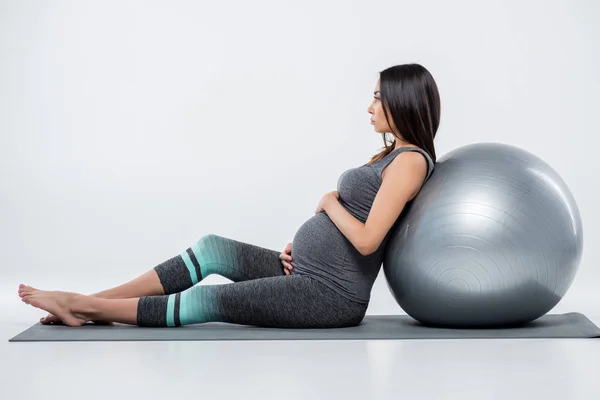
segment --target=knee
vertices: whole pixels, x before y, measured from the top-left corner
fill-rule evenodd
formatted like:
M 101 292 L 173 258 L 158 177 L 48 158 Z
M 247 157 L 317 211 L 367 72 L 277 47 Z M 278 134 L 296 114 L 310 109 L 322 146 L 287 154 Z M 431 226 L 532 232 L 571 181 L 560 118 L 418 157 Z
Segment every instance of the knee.
M 201 245 L 201 247 L 209 246 L 220 241 L 223 241 L 225 238 L 221 236 L 214 234 L 206 234 L 201 237 L 197 242 L 198 245 Z
M 197 241 L 200 242 L 204 242 L 209 241 L 218 237 L 217 235 L 213 234 L 205 234 Z

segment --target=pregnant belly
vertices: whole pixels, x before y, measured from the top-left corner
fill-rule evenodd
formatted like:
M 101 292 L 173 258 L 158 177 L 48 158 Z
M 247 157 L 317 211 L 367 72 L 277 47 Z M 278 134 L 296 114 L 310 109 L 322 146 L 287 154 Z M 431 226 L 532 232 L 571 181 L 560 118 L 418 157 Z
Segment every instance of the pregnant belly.
M 317 271 L 330 270 L 333 268 L 343 268 L 344 264 L 344 259 L 353 246 L 329 218 L 324 211 L 313 216 L 300 226 L 295 235 L 292 241 L 292 256 L 293 260 L 292 264 L 297 271 Z

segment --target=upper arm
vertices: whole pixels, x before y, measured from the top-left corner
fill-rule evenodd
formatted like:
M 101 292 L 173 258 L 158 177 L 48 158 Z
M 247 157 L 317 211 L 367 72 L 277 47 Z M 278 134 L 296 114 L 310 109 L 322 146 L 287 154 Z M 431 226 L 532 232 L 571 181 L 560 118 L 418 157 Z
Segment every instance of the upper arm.
M 386 168 L 385 176 L 373 202 L 365 226 L 365 233 L 364 252 L 368 255 L 377 250 L 388 232 L 400 215 L 406 203 L 414 198 L 421 188 L 428 171 L 428 163 L 424 156 L 417 152 L 410 151 L 399 153 Z

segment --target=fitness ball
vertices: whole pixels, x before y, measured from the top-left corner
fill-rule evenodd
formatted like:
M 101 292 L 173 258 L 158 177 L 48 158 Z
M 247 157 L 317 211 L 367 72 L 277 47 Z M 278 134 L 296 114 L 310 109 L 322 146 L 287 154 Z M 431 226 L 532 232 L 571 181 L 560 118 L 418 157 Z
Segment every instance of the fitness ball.
M 568 290 L 578 269 L 583 247 L 582 221 L 575 200 L 564 181 L 547 163 L 529 152 L 510 145 L 495 143 L 478 143 L 460 147 L 446 154 L 438 160 L 434 171 L 417 196 L 407 205 L 394 225 L 384 254 L 383 269 L 388 286 L 399 306 L 410 316 L 423 324 L 444 327 L 496 327 L 522 325 L 543 316 L 559 302 Z

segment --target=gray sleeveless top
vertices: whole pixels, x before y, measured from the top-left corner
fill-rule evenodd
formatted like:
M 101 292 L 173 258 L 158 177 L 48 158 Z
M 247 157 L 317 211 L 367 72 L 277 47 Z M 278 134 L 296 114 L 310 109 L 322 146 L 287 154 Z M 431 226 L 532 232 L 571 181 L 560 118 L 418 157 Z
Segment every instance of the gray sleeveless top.
M 323 211 L 313 216 L 300 226 L 292 241 L 292 274 L 307 275 L 323 283 L 347 299 L 363 304 L 369 304 L 371 289 L 383 262 L 384 251 L 392 229 L 386 235 L 378 249 L 370 255 L 363 256 L 341 232 L 325 212 Z M 382 172 L 399 153 L 406 151 L 417 151 L 424 155 L 428 163 L 428 171 L 425 181 L 429 178 L 434 168 L 434 164 L 430 156 L 423 149 L 411 147 L 402 147 L 395 150 L 372 164 L 367 164 L 344 171 L 340 176 L 337 183 L 340 204 L 352 215 L 363 223 L 365 223 L 376 195 L 382 183 Z

